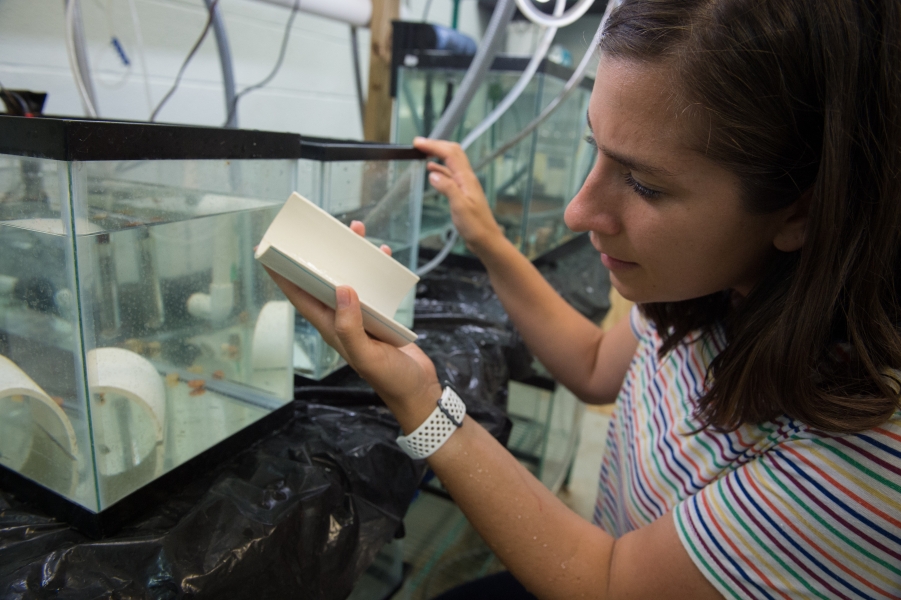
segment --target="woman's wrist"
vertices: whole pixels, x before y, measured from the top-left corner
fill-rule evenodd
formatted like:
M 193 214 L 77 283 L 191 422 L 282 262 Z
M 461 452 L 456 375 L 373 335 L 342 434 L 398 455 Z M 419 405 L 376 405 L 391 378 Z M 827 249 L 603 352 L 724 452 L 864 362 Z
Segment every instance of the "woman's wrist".
M 394 406 L 390 407 L 405 434 L 409 434 L 417 429 L 433 412 L 443 391 L 443 387 L 438 382 L 434 382 L 420 392 L 415 394 Z
M 466 241 L 467 247 L 470 251 L 484 263 L 488 262 L 495 256 L 501 254 L 510 243 L 505 236 L 499 224 L 494 229 L 486 231 L 484 234 Z

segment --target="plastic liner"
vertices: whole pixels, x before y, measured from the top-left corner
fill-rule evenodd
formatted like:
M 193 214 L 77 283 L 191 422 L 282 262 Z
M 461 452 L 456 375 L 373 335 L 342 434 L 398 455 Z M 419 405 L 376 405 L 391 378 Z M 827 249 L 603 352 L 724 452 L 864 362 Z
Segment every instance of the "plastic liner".
M 513 425 L 506 415 L 507 385 L 510 378 L 507 364 L 511 332 L 496 328 L 436 319 L 423 326 L 417 325 L 418 344 L 434 363 L 439 381 L 450 383 L 466 402 L 468 415 L 477 421 L 505 445 Z M 299 398 L 316 397 L 323 403 L 337 406 L 384 405 L 369 385 L 353 371 L 348 368 L 328 378 L 325 385 L 301 385 L 295 388 L 295 396 Z
M 483 371 L 501 367 L 511 379 L 525 381 L 537 375 L 533 368 L 534 358 L 523 342 L 496 295 L 481 264 L 474 259 L 456 257 L 453 266 L 443 265 L 422 278 L 417 287 L 414 330 L 424 338 L 421 344 L 428 354 L 441 354 L 454 357 L 474 351 L 466 336 L 443 335 L 437 340 L 429 340 L 431 332 L 459 332 L 478 331 L 494 340 L 504 350 L 504 367 L 484 366 Z M 586 235 L 582 235 L 536 260 L 535 265 L 556 291 L 582 314 L 595 321 L 600 320 L 609 308 L 609 274 Z
M 413 462 L 396 446 L 397 424 L 386 408 L 364 407 L 355 410 L 296 402 L 295 417 L 283 428 L 196 481 L 134 525 L 105 540 L 91 540 L 59 522 L 35 512 L 0 490 L 0 599 L 36 598 L 83 599 L 267 598 L 344 599 L 379 549 L 396 535 L 425 470 L 425 462 Z
M 506 330 L 510 328 L 509 317 L 497 297 L 486 273 L 478 268 L 454 267 L 441 266 L 421 279 L 417 286 L 417 294 L 415 302 L 415 327 L 418 334 L 421 329 L 429 328 L 431 322 L 477 324 Z

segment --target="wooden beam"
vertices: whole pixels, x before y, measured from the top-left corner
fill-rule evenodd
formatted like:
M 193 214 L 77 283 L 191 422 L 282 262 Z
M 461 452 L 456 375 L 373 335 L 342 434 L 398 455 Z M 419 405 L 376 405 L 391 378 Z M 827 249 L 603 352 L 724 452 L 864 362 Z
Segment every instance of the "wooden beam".
M 372 18 L 370 26 L 371 39 L 368 90 L 364 120 L 364 138 L 369 141 L 390 142 L 391 123 L 393 108 L 390 93 L 391 71 L 392 21 L 400 18 L 400 0 L 372 0 Z

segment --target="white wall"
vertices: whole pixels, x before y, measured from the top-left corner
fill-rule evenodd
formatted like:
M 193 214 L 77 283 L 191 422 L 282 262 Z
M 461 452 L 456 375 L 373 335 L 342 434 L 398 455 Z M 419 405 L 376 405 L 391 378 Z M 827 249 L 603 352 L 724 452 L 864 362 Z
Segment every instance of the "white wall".
M 348 25 L 300 12 L 295 20 L 284 65 L 269 86 L 246 95 L 239 104 L 240 127 L 283 131 L 342 138 L 360 138 L 362 133 L 353 75 Z M 82 116 L 83 112 L 65 52 L 63 0 L 0 0 L 0 81 L 5 87 L 48 91 L 47 114 Z M 128 0 L 81 0 L 89 56 L 100 114 L 107 118 L 144 120 L 150 115 L 139 51 Z M 202 0 L 135 0 L 144 44 L 152 101 L 155 106 L 169 89 L 182 62 L 205 24 L 206 10 Z M 233 57 L 238 90 L 265 78 L 276 60 L 290 10 L 249 0 L 220 0 Z M 185 72 L 179 88 L 159 114 L 160 121 L 218 126 L 226 120 L 220 68 L 212 30 Z M 369 31 L 359 31 L 364 82 L 368 69 Z M 131 62 L 131 69 L 124 67 L 110 42 L 113 34 L 121 41 Z
M 144 121 L 171 86 L 176 74 L 207 20 L 203 0 L 134 0 L 144 45 L 151 102 L 148 102 L 140 51 L 128 0 L 81 0 L 88 54 L 101 117 Z M 250 93 L 240 101 L 238 115 L 241 128 L 296 132 L 316 136 L 361 139 L 362 131 L 354 83 L 349 28 L 346 24 L 300 12 L 294 22 L 286 58 L 280 71 L 267 87 Z M 0 0 L 0 81 L 5 87 L 48 92 L 47 114 L 79 116 L 84 114 L 69 66 L 64 41 L 64 0 Z M 275 64 L 290 10 L 252 0 L 219 0 L 233 56 L 238 91 L 263 79 Z M 158 115 L 158 121 L 218 126 L 225 122 L 225 106 L 215 37 L 212 30 L 186 70 L 178 89 Z M 458 28 L 478 41 L 489 16 L 480 12 L 476 0 L 462 0 Z M 558 36 L 578 60 L 597 24 L 585 22 L 563 29 Z M 513 24 L 506 51 L 529 52 L 540 35 L 532 25 Z M 447 25 L 451 24 L 452 0 L 433 0 L 428 21 Z M 402 18 L 414 20 L 422 17 L 427 0 L 402 0 Z M 360 57 L 365 88 L 368 73 L 369 31 L 359 29 Z M 132 65 L 125 68 L 111 44 L 113 35 L 120 40 Z

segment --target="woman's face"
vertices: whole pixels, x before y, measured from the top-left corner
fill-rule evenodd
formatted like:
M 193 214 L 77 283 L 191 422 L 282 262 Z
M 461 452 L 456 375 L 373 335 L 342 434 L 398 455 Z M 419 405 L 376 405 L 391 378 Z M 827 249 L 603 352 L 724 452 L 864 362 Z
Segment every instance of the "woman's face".
M 566 224 L 575 231 L 589 231 L 592 244 L 601 254 L 601 261 L 609 268 L 613 285 L 625 298 L 642 303 L 686 300 L 731 288 L 746 296 L 775 252 L 774 239 L 786 219 L 784 212 L 753 216 L 742 205 L 737 177 L 688 147 L 690 128 L 698 123 L 675 105 L 665 68 L 618 59 L 602 58 L 588 111 L 593 140 L 598 145 L 598 159 L 585 183 L 565 212 Z

